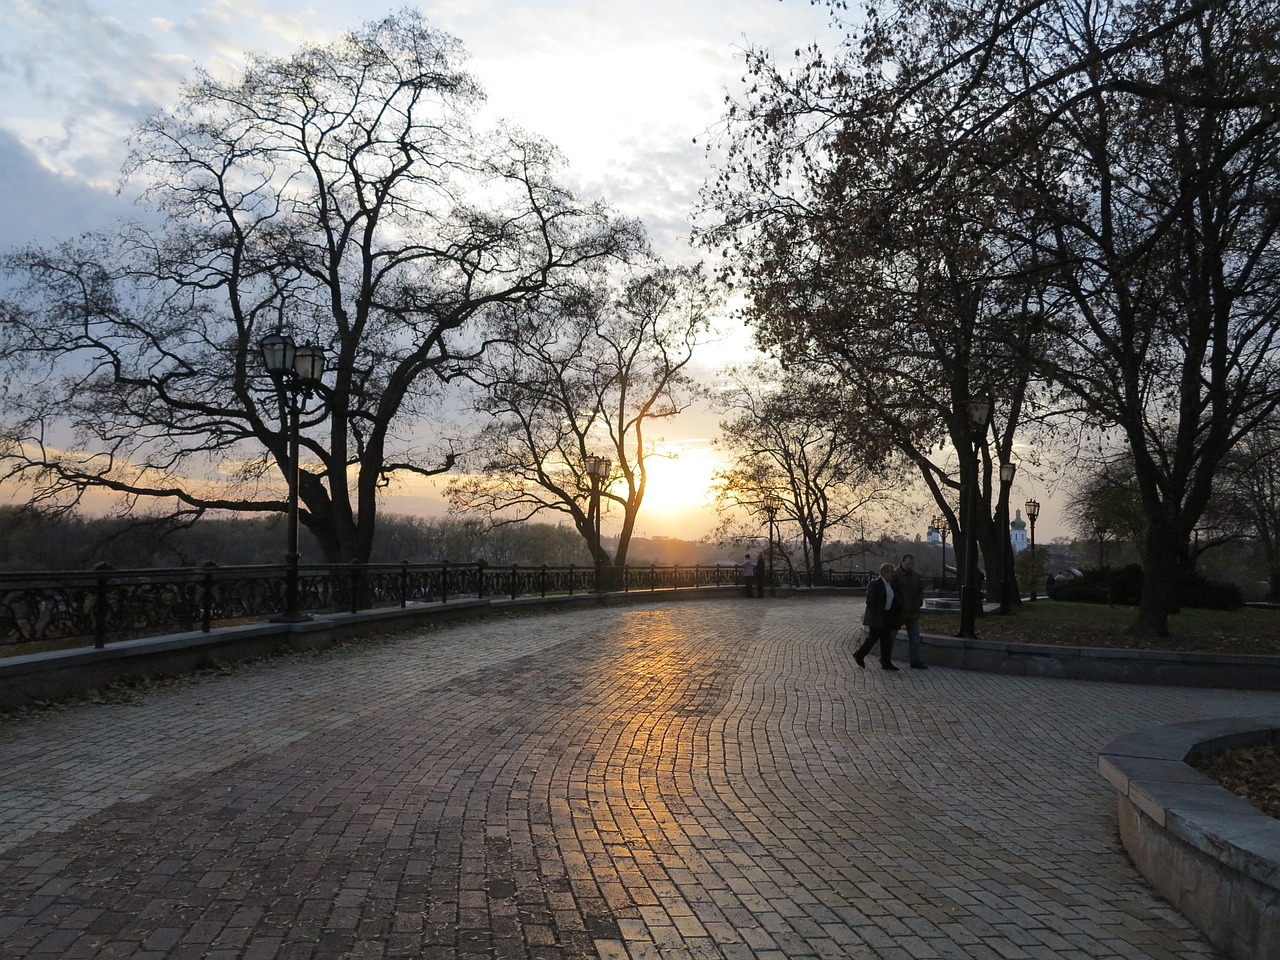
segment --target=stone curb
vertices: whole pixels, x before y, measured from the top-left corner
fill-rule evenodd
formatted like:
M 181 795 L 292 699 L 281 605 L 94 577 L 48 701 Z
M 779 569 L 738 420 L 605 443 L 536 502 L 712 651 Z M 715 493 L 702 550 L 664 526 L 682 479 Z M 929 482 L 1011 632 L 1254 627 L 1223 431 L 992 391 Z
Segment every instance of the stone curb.
M 1230 749 L 1280 740 L 1279 714 L 1247 718 L 1227 718 L 1158 727 L 1116 738 L 1099 756 L 1098 771 L 1116 790 L 1121 840 L 1135 865 L 1153 888 L 1205 933 L 1214 944 L 1238 960 L 1268 960 L 1280 956 L 1280 821 L 1267 815 L 1190 766 L 1186 760 Z
M 922 635 L 926 661 L 932 665 L 1011 675 L 1169 686 L 1186 686 L 1231 689 L 1280 690 L 1280 656 L 1222 654 L 1025 644 Z M 900 633 L 895 643 L 895 657 L 907 658 L 906 636 Z
M 740 585 L 546 597 L 459 599 L 443 603 L 411 603 L 405 608 L 383 608 L 351 613 L 319 614 L 301 623 L 258 622 L 212 629 L 208 634 L 196 631 L 108 643 L 103 649 L 83 648 L 0 658 L 0 711 L 80 695 L 116 682 L 147 677 L 177 675 L 204 667 L 293 651 L 322 649 L 340 641 L 383 632 L 410 629 L 433 623 L 511 611 L 532 612 L 539 609 L 558 609 L 658 601 L 663 602 L 725 598 L 739 595 Z

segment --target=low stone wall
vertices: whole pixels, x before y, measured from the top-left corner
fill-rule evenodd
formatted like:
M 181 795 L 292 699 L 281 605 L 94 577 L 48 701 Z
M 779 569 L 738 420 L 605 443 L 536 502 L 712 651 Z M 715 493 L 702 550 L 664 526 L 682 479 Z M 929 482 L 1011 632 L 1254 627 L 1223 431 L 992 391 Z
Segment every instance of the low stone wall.
M 1280 690 L 1280 656 L 1234 655 L 1009 643 L 927 635 L 922 637 L 925 661 L 930 665 L 1013 675 L 1159 685 L 1238 689 Z M 895 645 L 895 657 L 907 659 L 906 635 L 900 633 Z
M 1280 956 L 1280 820 L 1268 816 L 1190 766 L 1187 760 L 1229 749 L 1280 740 L 1280 716 L 1203 721 L 1160 727 L 1121 737 L 1109 744 L 1099 757 L 1098 770 L 1116 789 L 1120 837 L 1132 860 L 1154 889 L 1204 932 L 1215 945 L 1237 960 L 1274 960 Z
M 112 643 L 101 649 L 87 648 L 0 658 L 0 711 L 76 696 L 120 681 L 157 676 L 173 676 L 214 664 L 231 663 L 295 650 L 320 649 L 339 641 L 384 632 L 413 629 L 429 623 L 531 608 L 563 608 L 660 601 L 711 599 L 740 596 L 741 585 L 728 585 L 620 593 L 563 595 L 548 597 L 461 599 L 443 603 L 410 603 L 404 608 L 382 608 L 355 613 L 321 614 L 301 623 L 257 623 Z

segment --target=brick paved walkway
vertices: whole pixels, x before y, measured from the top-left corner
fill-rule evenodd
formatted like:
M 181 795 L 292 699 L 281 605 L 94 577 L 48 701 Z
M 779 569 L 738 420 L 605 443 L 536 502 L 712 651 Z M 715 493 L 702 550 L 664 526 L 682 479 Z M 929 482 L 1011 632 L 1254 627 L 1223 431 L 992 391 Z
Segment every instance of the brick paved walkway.
M 851 661 L 848 600 L 696 601 L 495 619 L 242 668 L 227 675 L 139 695 L 133 702 L 74 706 L 25 719 L 0 720 L 0 956 L 177 958 L 537 957 L 672 958 L 1206 958 L 1215 954 L 1184 920 L 1150 893 L 1117 844 L 1112 793 L 1095 771 L 1097 751 L 1119 733 L 1168 722 L 1273 711 L 1275 695 L 1034 680 L 938 669 L 890 674 Z

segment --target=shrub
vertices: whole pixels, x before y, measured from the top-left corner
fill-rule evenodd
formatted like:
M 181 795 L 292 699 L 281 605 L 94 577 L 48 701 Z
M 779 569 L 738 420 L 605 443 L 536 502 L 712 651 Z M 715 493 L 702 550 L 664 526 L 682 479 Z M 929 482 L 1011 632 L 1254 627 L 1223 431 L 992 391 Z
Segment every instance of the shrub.
M 1098 579 L 1085 576 L 1055 582 L 1047 593 L 1051 599 L 1067 602 L 1094 603 L 1108 603 L 1105 587 Z
M 1106 594 L 1110 603 L 1121 605 L 1136 605 L 1140 602 L 1143 583 L 1143 571 L 1139 565 L 1133 564 L 1117 569 L 1107 569 L 1103 572 Z
M 1057 582 L 1049 591 L 1050 598 L 1067 602 L 1125 605 L 1136 605 L 1140 602 L 1143 582 L 1143 572 L 1139 565 L 1132 565 L 1116 569 L 1087 569 L 1081 577 Z M 1243 605 L 1243 598 L 1239 589 L 1233 584 L 1213 580 L 1197 575 L 1186 575 L 1179 578 L 1175 600 L 1180 607 L 1220 610 L 1235 610 Z
M 1188 575 L 1180 579 L 1178 586 L 1178 601 L 1185 607 L 1216 610 L 1237 610 L 1243 605 L 1243 597 L 1238 587 L 1234 584 L 1213 580 L 1197 575 Z

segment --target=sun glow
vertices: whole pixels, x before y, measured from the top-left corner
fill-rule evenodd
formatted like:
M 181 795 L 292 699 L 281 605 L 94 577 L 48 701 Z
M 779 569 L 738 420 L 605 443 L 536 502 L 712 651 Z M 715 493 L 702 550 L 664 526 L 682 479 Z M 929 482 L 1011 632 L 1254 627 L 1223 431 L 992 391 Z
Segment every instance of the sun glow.
M 708 440 L 689 440 L 662 445 L 645 460 L 647 482 L 644 500 L 640 510 L 638 526 L 652 535 L 674 536 L 691 539 L 704 535 L 714 525 L 716 518 L 710 489 L 714 474 L 722 465 Z

